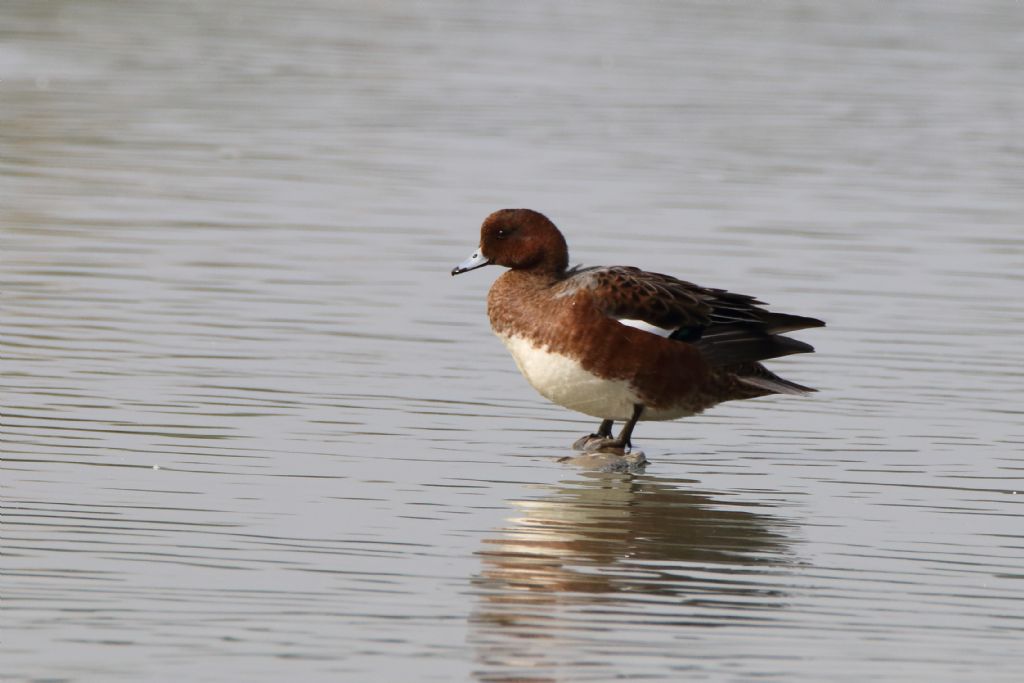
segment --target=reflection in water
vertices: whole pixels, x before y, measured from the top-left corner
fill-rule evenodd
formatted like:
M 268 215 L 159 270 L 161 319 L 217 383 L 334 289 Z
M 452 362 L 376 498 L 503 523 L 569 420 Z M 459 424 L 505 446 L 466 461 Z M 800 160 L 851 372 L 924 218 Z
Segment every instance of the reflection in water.
M 490 678 L 796 681 L 1021 681 L 1024 668 L 1024 422 L 1020 339 L 1024 336 L 1024 87 L 1024 2 L 1017 0 L 858 2 L 505 2 L 3 0 L 0 5 L 0 477 L 4 582 L 0 681 L 275 683 L 282 681 L 465 681 L 474 667 Z M 582 475 L 535 460 L 590 426 L 538 399 L 508 363 L 484 322 L 488 273 L 468 287 L 446 275 L 482 215 L 507 205 L 536 205 L 572 229 L 573 262 L 637 265 L 763 295 L 774 304 L 828 313 L 820 360 L 785 370 L 825 390 L 813 400 L 734 404 L 691 422 L 644 426 L 655 475 L 686 477 L 697 467 L 708 495 L 679 480 Z M 754 482 L 788 507 L 742 506 L 724 492 Z M 507 498 L 525 498 L 509 523 Z
M 560 666 L 580 667 L 582 661 L 563 661 L 564 656 L 584 657 L 596 667 L 602 655 L 602 643 L 614 642 L 620 651 L 623 643 L 615 640 L 627 623 L 633 639 L 649 628 L 652 636 L 634 643 L 639 648 L 664 644 L 666 630 L 770 620 L 769 612 L 783 602 L 776 582 L 762 580 L 793 560 L 780 520 L 687 488 L 691 482 L 625 474 L 592 472 L 552 487 L 540 498 L 512 502 L 519 512 L 497 537 L 486 539 L 481 555 L 483 567 L 475 581 L 479 603 L 471 619 L 477 658 L 484 669 L 477 677 L 490 681 L 553 681 Z

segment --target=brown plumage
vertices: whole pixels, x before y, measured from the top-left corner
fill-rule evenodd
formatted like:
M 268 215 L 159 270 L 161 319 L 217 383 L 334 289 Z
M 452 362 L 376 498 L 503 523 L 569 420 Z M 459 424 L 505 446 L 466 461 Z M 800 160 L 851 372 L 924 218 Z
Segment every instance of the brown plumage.
M 814 350 L 809 344 L 787 337 L 784 333 L 825 325 L 814 318 L 768 311 L 756 297 L 700 286 L 670 276 L 627 266 L 568 268 L 568 250 L 563 236 L 544 215 L 525 209 L 505 209 L 488 216 L 481 229 L 480 251 L 452 272 L 456 274 L 492 263 L 511 268 L 496 280 L 488 296 L 488 312 L 493 329 L 509 346 L 523 373 L 542 394 L 572 408 L 604 419 L 595 441 L 600 447 L 628 447 L 632 429 L 637 419 L 668 419 L 701 411 L 720 402 L 777 393 L 798 394 L 813 390 L 771 374 L 759 361 Z M 565 369 L 550 373 L 533 356 L 543 356 L 545 363 L 569 359 L 595 380 L 595 392 L 608 391 L 608 401 L 584 401 L 572 387 L 553 386 L 559 376 L 578 377 Z M 619 439 L 610 439 L 611 419 L 628 421 Z

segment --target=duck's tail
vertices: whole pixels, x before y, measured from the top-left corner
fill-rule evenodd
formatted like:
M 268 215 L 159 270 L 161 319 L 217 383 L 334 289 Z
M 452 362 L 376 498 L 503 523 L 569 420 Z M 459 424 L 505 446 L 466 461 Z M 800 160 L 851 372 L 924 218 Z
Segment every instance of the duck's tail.
M 762 367 L 763 374 L 753 375 L 736 375 L 736 379 L 742 383 L 768 393 L 795 395 L 803 395 L 818 390 L 782 378 Z
M 824 326 L 825 322 L 812 318 L 771 313 L 772 317 L 764 322 L 737 322 L 711 325 L 705 329 L 700 339 L 693 343 L 712 367 L 732 366 L 800 353 L 814 352 L 814 346 L 781 334 L 799 329 Z

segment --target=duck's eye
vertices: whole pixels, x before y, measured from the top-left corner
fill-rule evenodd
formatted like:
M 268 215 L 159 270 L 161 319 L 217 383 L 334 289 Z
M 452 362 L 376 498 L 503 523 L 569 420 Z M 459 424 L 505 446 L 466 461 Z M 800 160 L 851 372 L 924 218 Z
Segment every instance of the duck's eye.
M 500 240 L 501 240 L 505 239 L 508 235 L 508 231 L 504 229 L 498 229 L 496 234 L 496 238 Z

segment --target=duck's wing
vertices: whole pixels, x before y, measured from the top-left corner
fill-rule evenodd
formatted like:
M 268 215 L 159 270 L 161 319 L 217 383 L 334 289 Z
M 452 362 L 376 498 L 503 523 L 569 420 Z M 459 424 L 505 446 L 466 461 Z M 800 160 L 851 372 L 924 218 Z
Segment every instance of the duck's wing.
M 604 314 L 624 324 L 695 346 L 711 366 L 732 366 L 797 353 L 811 352 L 814 348 L 803 342 L 783 336 L 785 332 L 823 326 L 823 321 L 813 318 L 769 311 L 763 308 L 766 304 L 752 296 L 704 287 L 663 274 L 644 271 L 634 267 L 614 266 L 584 269 L 573 272 L 560 286 L 567 295 L 585 290 Z
M 660 329 L 668 336 L 681 329 L 690 327 L 703 328 L 711 323 L 714 309 L 704 290 L 696 285 L 662 274 L 643 271 L 636 267 L 614 266 L 582 269 L 576 271 L 562 283 L 562 294 L 574 294 L 584 290 L 606 316 L 619 321 L 633 321 Z

